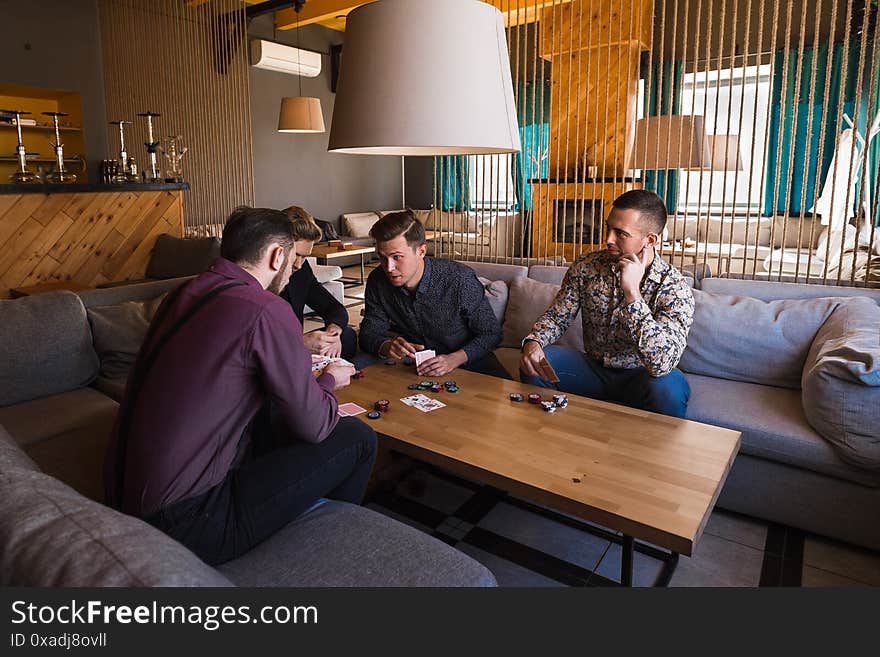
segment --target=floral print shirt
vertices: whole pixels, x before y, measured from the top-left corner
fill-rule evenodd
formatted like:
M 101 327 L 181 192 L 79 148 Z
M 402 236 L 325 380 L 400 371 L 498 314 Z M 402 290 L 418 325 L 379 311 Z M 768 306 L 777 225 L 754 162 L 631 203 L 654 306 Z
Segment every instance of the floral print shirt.
M 685 348 L 688 331 L 693 320 L 694 300 L 690 287 L 681 273 L 656 254 L 640 286 L 642 299 L 626 304 L 617 273 L 613 269 L 614 261 L 606 250 L 584 254 L 571 265 L 552 304 L 537 321 L 526 339 L 535 340 L 543 346 L 556 342 L 564 333 L 580 311 L 582 315 L 584 349 L 587 355 L 601 362 L 605 367 L 627 369 L 644 367 L 651 376 L 659 377 L 670 373 L 677 365 Z

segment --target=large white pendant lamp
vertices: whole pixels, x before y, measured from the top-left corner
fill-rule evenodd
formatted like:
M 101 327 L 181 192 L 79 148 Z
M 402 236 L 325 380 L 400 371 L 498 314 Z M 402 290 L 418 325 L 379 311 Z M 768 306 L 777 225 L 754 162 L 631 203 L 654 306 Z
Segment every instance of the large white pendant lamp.
M 328 151 L 354 154 L 443 155 L 510 153 L 521 149 L 505 31 L 501 14 L 495 7 L 477 0 L 381 0 L 356 8 L 347 16 L 343 58 L 335 100 Z
M 283 97 L 280 108 L 277 131 L 287 133 L 325 133 L 325 127 L 320 99 L 315 97 L 302 97 L 302 76 L 299 74 L 299 97 Z M 303 3 L 298 3 L 294 6 L 297 17 L 297 58 L 301 51 L 299 47 L 299 28 L 298 19 Z

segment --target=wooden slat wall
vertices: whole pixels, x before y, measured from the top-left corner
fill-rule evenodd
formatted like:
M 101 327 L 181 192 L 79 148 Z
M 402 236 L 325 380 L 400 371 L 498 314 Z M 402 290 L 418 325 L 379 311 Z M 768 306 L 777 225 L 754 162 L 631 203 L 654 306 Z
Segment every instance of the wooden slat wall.
M 163 115 L 154 120 L 154 139 L 181 134 L 183 144 L 189 148 L 181 163 L 185 179 L 192 187 L 184 196 L 186 234 L 217 234 L 233 207 L 254 204 L 253 156 L 248 71 L 247 31 L 243 4 L 237 0 L 215 0 L 205 3 L 188 3 L 181 0 L 99 0 L 99 9 L 108 120 L 129 120 L 135 123 L 127 128 L 127 151 L 135 157 L 141 171 L 147 167 L 145 119 L 136 115 L 149 110 Z M 118 151 L 118 128 L 108 125 L 108 140 L 115 158 Z M 166 163 L 160 153 L 159 167 L 165 171 Z
M 159 233 L 183 236 L 183 195 L 181 191 L 122 192 L 1 195 L 0 200 L 0 298 L 9 298 L 9 289 L 56 281 L 73 281 L 93 287 L 111 281 L 143 278 L 152 249 Z

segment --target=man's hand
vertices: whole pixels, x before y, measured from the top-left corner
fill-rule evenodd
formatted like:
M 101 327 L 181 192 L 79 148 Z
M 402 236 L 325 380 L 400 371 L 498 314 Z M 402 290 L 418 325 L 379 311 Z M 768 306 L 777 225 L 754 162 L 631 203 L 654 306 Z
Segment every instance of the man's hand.
M 631 303 L 641 298 L 640 286 L 645 274 L 648 259 L 647 250 L 650 247 L 646 247 L 638 254 L 632 253 L 628 253 L 622 256 L 617 265 L 620 278 L 620 284 L 624 294 L 624 299 L 627 304 Z
M 467 355 L 463 350 L 459 350 L 450 354 L 442 355 L 433 357 L 422 362 L 417 369 L 418 375 L 428 377 L 441 377 L 467 362 Z
M 306 348 L 312 353 L 332 357 L 340 357 L 342 348 L 341 343 L 341 330 L 337 333 L 332 332 L 329 327 L 325 330 L 317 330 L 304 334 L 303 338 Z M 335 325 L 331 325 L 331 327 L 338 329 Z
M 407 341 L 401 336 L 397 336 L 392 340 L 384 344 L 385 352 L 384 357 L 389 357 L 398 359 L 402 359 L 407 357 L 414 358 L 415 353 L 424 349 L 424 345 L 411 343 Z
M 526 375 L 537 377 L 549 382 L 559 382 L 559 379 L 555 372 L 546 359 L 544 352 L 540 344 L 532 340 L 528 340 L 524 345 L 520 363 L 520 368 Z
M 356 371 L 353 366 L 344 364 L 338 362 L 334 362 L 327 365 L 323 370 L 323 374 L 329 373 L 334 379 L 335 384 L 334 389 L 338 389 L 346 386 L 350 384 L 350 378 Z

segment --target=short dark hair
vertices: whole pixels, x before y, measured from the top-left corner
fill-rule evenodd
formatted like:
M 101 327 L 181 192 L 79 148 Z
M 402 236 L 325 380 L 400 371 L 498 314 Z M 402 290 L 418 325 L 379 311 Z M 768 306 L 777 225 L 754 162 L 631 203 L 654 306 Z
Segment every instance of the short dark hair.
M 289 249 L 295 240 L 293 224 L 287 213 L 275 209 L 241 206 L 234 209 L 227 220 L 223 231 L 221 245 L 221 256 L 235 263 L 245 263 L 255 265 L 259 263 L 266 248 L 273 242 L 278 242 L 285 250 Z
M 662 234 L 667 222 L 668 213 L 664 201 L 655 193 L 648 190 L 638 189 L 623 193 L 613 201 L 613 207 L 620 209 L 630 209 L 637 210 L 640 214 L 640 218 L 647 223 L 653 233 Z
M 402 235 L 406 238 L 407 243 L 412 249 L 426 243 L 426 236 L 423 224 L 415 218 L 414 213 L 408 209 L 403 211 L 388 213 L 373 225 L 370 231 L 370 236 L 374 238 L 377 243 L 390 241 Z

